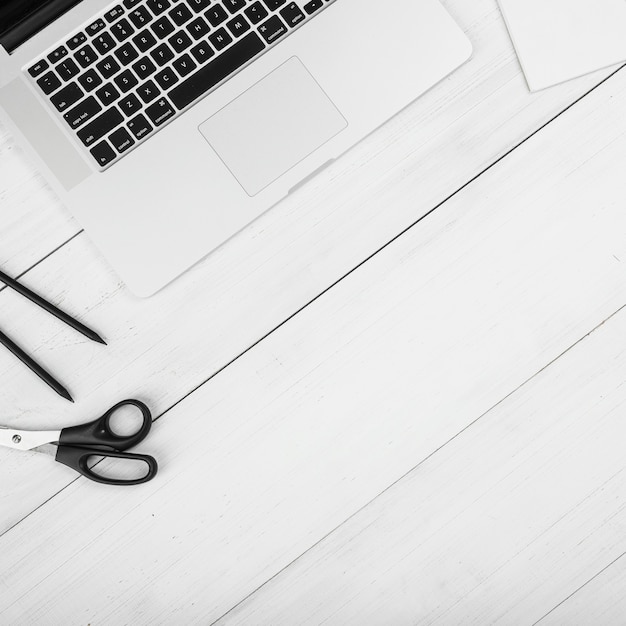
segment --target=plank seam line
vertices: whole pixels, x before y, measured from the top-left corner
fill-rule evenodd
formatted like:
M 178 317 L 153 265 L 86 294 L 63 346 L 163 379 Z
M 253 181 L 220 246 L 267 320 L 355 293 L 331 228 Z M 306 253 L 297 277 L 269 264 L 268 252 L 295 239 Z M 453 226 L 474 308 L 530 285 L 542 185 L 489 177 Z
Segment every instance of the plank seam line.
M 564 356 L 586 340 L 609 321 L 626 310 L 626 303 L 553 359 L 503 397 L 479 416 L 469 423 L 453 436 L 427 455 L 423 459 L 362 506 L 299 555 L 251 592 L 216 620 L 209 625 L 214 626 L 228 615 L 244 602 L 277 577 L 312 550 L 371 505 L 384 494 L 392 489 L 409 476 L 441 450 L 453 442 L 478 422 L 488 415 L 512 396 L 539 376 Z
M 47 253 L 42 258 L 14 277 L 17 280 L 21 278 L 46 260 L 85 231 L 81 229 Z M 2 284 L 0 287 L 0 293 L 6 289 L 8 289 L 7 285 Z
M 486 582 L 496 578 L 499 573 L 510 563 L 525 552 L 534 543 L 555 528 L 579 506 L 587 502 L 594 497 L 597 491 L 601 491 L 618 476 L 624 472 L 624 467 L 612 475 L 589 494 L 584 497 L 577 505 L 569 509 L 554 521 L 532 540 L 521 547 L 503 563 L 486 576 L 484 580 L 478 583 L 459 598 L 456 599 L 450 606 L 445 609 L 443 613 L 439 613 L 437 619 L 441 618 L 453 610 L 470 596 Z M 499 616 L 503 617 L 507 611 Z
M 245 355 L 270 336 L 289 322 L 305 309 L 329 292 L 346 278 L 358 270 L 375 256 L 388 247 L 435 211 L 472 184 L 480 177 L 497 165 L 524 144 L 558 118 L 572 108 L 622 70 L 626 65 L 623 64 L 564 108 L 526 137 L 512 147 L 423 215 L 401 231 L 391 239 L 373 252 L 315 296 L 231 359 L 175 402 L 153 419 L 156 421 L 164 416 L 235 362 Z M 57 491 L 34 509 L 7 529 L 0 533 L 0 539 L 57 495 L 61 493 L 80 478 L 79 476 Z M 58 246 L 30 268 L 19 274 L 18 279 L 44 261 L 78 236 L 84 233 L 83 228 L 66 241 Z M 543 368 L 539 370 L 533 376 L 537 375 L 555 361 L 551 361 Z M 579 340 L 583 341 L 595 328 Z M 609 317 L 606 321 L 622 310 L 620 308 L 616 313 Z M 575 342 L 566 352 L 579 342 Z M 7 287 L 1 287 L 0 291 Z M 500 402 L 506 399 L 507 395 Z
M 624 64 L 587 91 L 561 111 L 499 157 L 492 163 L 453 192 L 422 216 L 401 231 L 391 239 L 366 257 L 351 269 L 337 279 L 267 332 L 218 369 L 206 379 L 200 383 L 163 412 L 159 417 L 164 415 L 197 391 L 203 386 L 278 330 L 285 325 L 311 305 L 328 293 L 340 283 L 359 269 L 378 254 L 384 250 L 447 202 L 467 188 L 481 176 L 502 161 L 517 149 L 562 115 L 624 68 L 626 64 Z
M 620 560 L 626 556 L 626 551 L 610 562 L 587 581 L 581 585 L 538 620 L 531 626 L 535 626 L 541 622 L 561 606 L 563 605 L 588 585 Z
M 371 505 L 384 494 L 392 489 L 445 447 L 456 439 L 518 391 L 550 367 L 562 357 L 574 349 L 607 323 L 626 309 L 625 304 L 601 322 L 531 376 L 519 385 L 453 436 L 430 453 L 414 466 L 359 508 L 334 528 L 329 531 L 300 554 L 235 604 L 231 608 L 209 625 L 214 626 L 247 600 L 254 595 L 320 544 Z M 58 495 L 83 477 L 77 476 L 61 489 L 53 494 L 25 516 L 0 534 L 0 539 Z M 569 599 L 626 554 L 626 552 L 618 557 L 568 596 L 536 622 L 532 626 L 537 624 Z M 158 416 L 155 421 L 170 411 L 172 406 Z
M 215 370 L 215 372 L 184 395 L 161 414 L 159 418 L 175 407 L 232 364 L 290 321 L 300 313 L 323 296 L 381 252 L 387 248 L 446 203 L 468 187 L 484 174 L 492 169 L 516 150 L 614 76 L 626 66 L 623 64 L 564 108 L 526 137 L 520 141 L 438 203 L 419 218 L 410 224 L 341 276 L 296 310 L 222 366 Z M 41 259 L 16 277 L 21 278 L 78 236 L 84 233 L 84 229 L 82 229 L 48 253 Z M 1 286 L 0 293 L 7 287 Z

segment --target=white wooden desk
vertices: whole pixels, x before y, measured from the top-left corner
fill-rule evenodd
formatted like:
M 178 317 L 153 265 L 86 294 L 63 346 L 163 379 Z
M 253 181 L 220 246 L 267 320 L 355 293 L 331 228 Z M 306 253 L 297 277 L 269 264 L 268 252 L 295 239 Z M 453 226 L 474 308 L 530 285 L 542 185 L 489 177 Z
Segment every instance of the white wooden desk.
M 44 456 L 0 450 L 0 624 L 442 624 L 625 624 L 626 616 L 626 71 L 606 70 L 534 95 L 528 92 L 495 0 L 445 1 L 476 47 L 473 59 L 311 182 L 154 298 L 137 300 L 124 288 L 4 129 L 0 129 L 0 266 L 103 333 L 110 346 L 91 344 L 6 289 L 0 291 L 0 326 L 69 385 L 77 405 L 58 399 L 8 354 L 0 351 L 0 422 L 22 428 L 57 428 L 93 419 L 118 400 L 138 396 L 160 417 L 140 450 L 159 458 L 160 475 L 144 486 L 122 489 L 93 484 Z

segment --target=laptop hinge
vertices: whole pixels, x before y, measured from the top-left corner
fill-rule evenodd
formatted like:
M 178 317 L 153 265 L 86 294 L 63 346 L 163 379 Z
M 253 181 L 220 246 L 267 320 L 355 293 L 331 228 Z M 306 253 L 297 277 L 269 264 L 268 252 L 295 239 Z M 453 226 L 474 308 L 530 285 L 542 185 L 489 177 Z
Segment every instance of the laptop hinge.
M 8 53 L 11 53 L 22 44 L 60 16 L 79 3 L 83 0 L 52 0 L 27 15 L 4 31 L 0 33 L 0 44 L 5 48 Z

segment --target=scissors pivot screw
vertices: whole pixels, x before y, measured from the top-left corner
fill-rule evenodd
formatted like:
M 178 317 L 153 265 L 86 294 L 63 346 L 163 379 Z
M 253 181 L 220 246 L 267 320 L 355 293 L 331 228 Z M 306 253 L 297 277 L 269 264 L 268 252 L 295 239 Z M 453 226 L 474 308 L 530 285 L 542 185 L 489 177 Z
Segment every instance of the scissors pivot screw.
M 18 444 L 21 442 L 22 438 L 21 436 L 16 434 L 12 437 L 12 441 L 14 444 Z

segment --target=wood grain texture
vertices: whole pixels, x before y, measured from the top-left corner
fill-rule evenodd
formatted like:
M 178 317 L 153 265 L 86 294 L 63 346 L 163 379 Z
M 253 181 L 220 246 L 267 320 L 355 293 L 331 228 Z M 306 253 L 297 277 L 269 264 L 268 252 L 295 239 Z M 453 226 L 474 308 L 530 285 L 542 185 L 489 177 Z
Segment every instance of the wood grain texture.
M 617 316 L 427 459 L 222 620 L 219 624 L 408 624 L 459 625 L 505 624 L 532 624 L 626 550 L 626 459 L 622 450 L 626 431 L 626 308 Z M 618 562 L 539 624 L 624 624 L 624 569 Z
M 626 622 L 626 595 L 624 591 L 626 587 L 626 553 L 602 570 L 584 585 L 567 598 L 538 622 L 543 626 L 567 624 L 569 626 L 586 626 L 591 623 L 613 625 L 620 625 Z
M 103 334 L 110 344 L 106 349 L 83 340 L 5 290 L 1 294 L 0 325 L 62 379 L 78 400 L 76 407 L 55 399 L 10 357 L 0 352 L 0 400 L 6 423 L 23 427 L 56 427 L 92 418 L 123 396 L 140 396 L 159 413 L 166 410 L 432 208 L 596 83 L 606 72 L 530 97 L 494 0 L 447 3 L 454 16 L 469 33 L 476 50 L 472 60 L 310 184 L 271 211 L 157 297 L 145 302 L 131 297 L 84 236 L 78 237 L 27 275 L 23 280 Z M 21 477 L 0 493 L 3 503 L 0 529 L 9 528 L 66 484 L 64 477 L 40 481 L 40 462 L 19 455 L 6 460 L 6 451 L 0 451 L 3 475 Z M 581 102 L 572 109 L 572 125 L 579 124 L 613 91 L 603 91 L 588 109 Z M 609 126 L 591 127 L 590 132 L 601 132 Z
M 211 623 L 315 545 L 395 483 L 444 445 L 626 303 L 626 215 L 623 210 L 626 185 L 621 172 L 626 152 L 626 75 L 617 75 L 424 220 L 160 418 L 144 448 L 161 460 L 160 479 L 138 489 L 119 491 L 75 481 L 34 511 L 35 493 L 42 503 L 67 481 L 60 466 L 44 470 L 44 460 L 16 454 L 0 459 L 24 484 L 2 483 L 2 512 L 33 511 L 2 538 L 0 618 L 6 622 L 91 623 Z M 538 446 L 531 490 L 521 473 L 519 492 L 499 491 L 492 481 L 501 445 L 515 451 L 516 434 L 497 424 L 489 445 L 479 456 L 478 483 L 454 455 L 445 470 L 450 490 L 459 476 L 467 482 L 467 506 L 487 493 L 493 510 L 500 513 L 497 539 L 523 550 L 525 537 L 558 537 L 551 527 L 561 506 L 578 504 L 588 491 L 596 494 L 578 521 L 593 540 L 581 563 L 564 571 L 563 585 L 537 592 L 533 560 L 512 559 L 511 580 L 520 582 L 514 596 L 538 594 L 545 612 L 611 560 L 609 552 L 619 549 L 621 439 L 615 436 L 623 422 L 611 412 L 606 433 L 581 410 L 572 425 L 572 447 L 555 460 Z M 114 279 L 91 281 L 96 263 L 77 266 L 70 277 L 61 271 L 70 258 L 88 258 L 77 239 L 34 270 L 33 281 L 59 280 L 64 293 L 73 283 L 84 286 L 96 327 L 114 319 L 114 334 L 125 338 L 103 354 L 84 356 L 85 346 L 64 345 L 74 380 L 93 391 L 86 405 L 133 389 L 159 409 L 196 374 L 208 370 L 213 325 L 224 328 L 206 294 L 194 288 L 207 278 L 204 265 L 152 301 L 133 301 L 116 285 Z M 566 409 L 587 406 L 582 399 L 568 405 L 563 391 L 525 434 L 531 451 L 533 432 L 549 447 L 568 426 Z M 297 243 L 288 268 L 277 277 L 278 259 L 260 269 L 242 288 L 278 281 L 285 291 L 297 292 L 310 261 L 300 258 Z M 587 483 L 567 480 L 586 436 L 608 450 Z M 597 385 L 623 379 L 622 321 L 602 362 L 608 377 Z M 455 589 L 471 590 L 504 554 L 494 549 L 484 570 L 460 570 Z M 560 550 L 539 551 L 545 571 L 556 571 L 564 562 Z M 585 388 L 589 370 L 572 370 L 577 387 Z M 215 279 L 231 287 L 235 275 L 215 273 Z M 263 312 L 255 306 L 245 313 L 249 325 Z M 471 543 L 460 525 L 455 546 Z M 348 588 L 340 603 L 358 608 Z M 477 443 L 471 436 L 464 455 L 475 456 Z M 603 492 L 600 478 L 617 475 Z M 530 511 L 519 507 L 532 498 L 538 505 Z M 454 551 L 447 564 L 449 577 L 455 570 Z M 416 516 L 407 502 L 408 529 Z M 511 508 L 496 509 L 501 499 L 508 497 Z M 477 593 L 501 593 L 487 584 Z M 555 484 L 564 491 L 564 499 L 555 499 Z M 279 600 L 287 612 L 291 598 Z M 186 328 L 170 322 L 185 318 Z M 451 601 L 449 616 L 460 609 Z
M 78 232 L 79 227 L 30 163 L 7 130 L 0 123 L 0 267 L 9 274 L 17 275 L 25 271 Z

